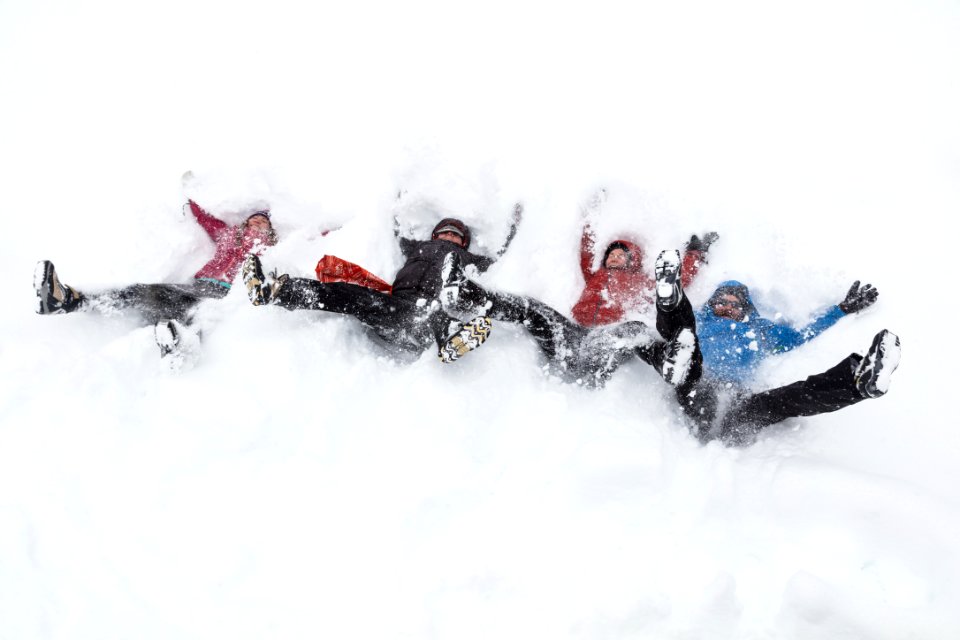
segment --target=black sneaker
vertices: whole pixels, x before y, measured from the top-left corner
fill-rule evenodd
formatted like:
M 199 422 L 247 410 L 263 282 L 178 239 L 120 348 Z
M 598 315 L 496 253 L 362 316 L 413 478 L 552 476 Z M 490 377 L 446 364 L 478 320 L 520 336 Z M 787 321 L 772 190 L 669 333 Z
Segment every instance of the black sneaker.
M 900 342 L 898 336 L 887 330 L 883 330 L 875 336 L 870 348 L 854 372 L 854 380 L 856 388 L 864 398 L 876 398 L 882 396 L 888 391 L 892 374 L 899 365 L 901 355 Z
M 661 375 L 668 384 L 676 387 L 681 385 L 687 380 L 696 346 L 696 340 L 693 332 L 686 328 L 681 330 L 677 336 L 666 344 L 664 355 L 664 360 L 661 367 Z
M 158 322 L 155 326 L 155 338 L 160 349 L 162 362 L 173 372 L 179 373 L 193 368 L 200 357 L 200 334 L 189 326 L 172 319 Z
M 55 314 L 66 313 L 76 310 L 83 300 L 83 296 L 78 292 L 70 287 L 61 283 L 58 278 L 52 262 L 44 260 L 39 262 L 36 267 L 34 277 L 34 284 L 38 301 L 37 314 Z
M 442 306 L 446 309 L 452 308 L 455 309 L 459 303 L 460 294 L 462 285 L 467 281 L 462 267 L 462 263 L 459 254 L 455 251 L 451 251 L 444 258 L 441 270 L 441 287 L 439 297 Z
M 681 265 L 680 253 L 676 250 L 664 250 L 659 255 L 655 264 L 656 290 L 658 308 L 664 311 L 671 311 L 677 307 L 680 302 L 682 295 L 680 271 Z
M 262 268 L 260 260 L 255 254 L 249 254 L 242 264 L 241 271 L 243 281 L 247 289 L 248 296 L 254 306 L 260 306 L 270 303 L 272 297 L 272 287 L 267 284 Z
M 177 356 L 180 352 L 182 334 L 180 324 L 173 320 L 165 320 L 157 323 L 155 327 L 155 337 L 161 353 L 161 357 L 166 357 L 172 355 Z
M 446 342 L 440 349 L 438 355 L 441 361 L 445 363 L 452 363 L 467 353 L 479 347 L 488 337 L 492 327 L 492 321 L 486 316 L 477 316 L 465 324 L 461 328 L 448 338 Z

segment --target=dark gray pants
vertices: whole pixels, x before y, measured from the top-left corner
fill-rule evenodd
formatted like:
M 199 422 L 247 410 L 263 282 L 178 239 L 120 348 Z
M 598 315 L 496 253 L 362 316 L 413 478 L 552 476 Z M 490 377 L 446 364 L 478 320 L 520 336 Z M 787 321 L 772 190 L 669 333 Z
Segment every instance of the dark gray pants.
M 95 309 L 103 312 L 132 310 L 141 314 L 148 323 L 154 324 L 162 320 L 177 320 L 184 323 L 189 323 L 195 308 L 201 301 L 208 299 L 220 299 L 226 296 L 230 290 L 228 286 L 205 280 L 197 280 L 187 284 L 169 284 L 165 283 L 147 284 L 135 284 L 122 288 L 89 295 L 84 295 L 79 308 L 84 309 Z

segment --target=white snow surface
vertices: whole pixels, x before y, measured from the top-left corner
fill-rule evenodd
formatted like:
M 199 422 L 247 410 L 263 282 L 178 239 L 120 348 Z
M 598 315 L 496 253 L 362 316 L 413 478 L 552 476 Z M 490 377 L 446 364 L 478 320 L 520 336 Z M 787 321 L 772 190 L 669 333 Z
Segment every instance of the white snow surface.
M 215 638 L 684 638 L 960 638 L 960 442 L 953 402 L 958 384 L 952 338 L 958 313 L 953 276 L 960 194 L 960 10 L 955 2 L 838 0 L 795 3 L 440 3 L 164 2 L 4 0 L 0 5 L 0 198 L 5 231 L 0 263 L 5 279 L 0 335 L 0 639 Z M 597 224 L 601 243 L 626 235 L 641 241 L 651 262 L 661 248 L 679 248 L 692 232 L 719 231 L 709 264 L 687 293 L 700 305 L 720 280 L 749 283 L 760 311 L 800 326 L 841 299 L 855 278 L 879 287 L 879 303 L 761 369 L 758 389 L 787 383 L 830 367 L 885 327 L 900 335 L 904 356 L 887 395 L 832 414 L 772 426 L 750 447 L 701 446 L 688 434 L 665 384 L 640 364 L 624 367 L 604 390 L 592 391 L 545 377 L 533 343 L 520 328 L 496 323 L 487 344 L 454 365 L 441 365 L 433 352 L 406 366 L 389 361 L 351 318 L 250 306 L 241 289 L 201 308 L 202 353 L 194 368 L 174 374 L 161 363 L 151 329 L 132 317 L 36 316 L 31 277 L 36 260 L 52 259 L 66 283 L 89 290 L 135 282 L 185 282 L 212 254 L 211 243 L 181 208 L 187 194 L 232 223 L 266 200 L 283 240 L 263 261 L 305 277 L 325 252 L 353 260 L 390 280 L 402 261 L 390 228 L 394 212 L 416 234 L 449 213 L 470 223 L 478 251 L 494 251 L 506 233 L 513 202 L 524 201 L 525 217 L 511 250 L 482 280 L 491 287 L 537 296 L 567 313 L 583 287 L 577 263 L 581 207 L 601 185 L 610 193 Z M 189 168 L 198 178 L 185 195 L 179 176 Z

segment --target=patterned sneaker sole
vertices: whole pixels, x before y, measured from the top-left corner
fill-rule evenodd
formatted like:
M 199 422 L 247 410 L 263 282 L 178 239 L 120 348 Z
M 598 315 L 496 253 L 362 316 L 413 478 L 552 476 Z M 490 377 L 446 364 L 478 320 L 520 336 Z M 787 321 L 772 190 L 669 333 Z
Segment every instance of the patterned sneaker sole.
M 252 304 L 256 306 L 260 306 L 266 304 L 267 300 L 264 294 L 264 281 L 265 279 L 259 259 L 250 254 L 245 260 L 241 268 L 242 278 L 247 290 L 248 296 Z
M 488 337 L 493 324 L 489 318 L 482 316 L 478 316 L 464 325 L 462 329 L 452 336 L 440 350 L 438 354 L 441 361 L 445 363 L 452 363 L 467 353 L 477 348 L 485 342 Z
M 657 302 L 664 308 L 669 310 L 679 303 L 679 274 L 681 262 L 679 252 L 675 250 L 663 250 L 656 260 L 655 267 Z

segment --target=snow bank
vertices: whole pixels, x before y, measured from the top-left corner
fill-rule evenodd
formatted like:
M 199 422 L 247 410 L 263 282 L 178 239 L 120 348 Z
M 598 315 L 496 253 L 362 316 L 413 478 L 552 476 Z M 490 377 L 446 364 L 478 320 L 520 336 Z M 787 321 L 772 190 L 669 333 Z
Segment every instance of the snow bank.
M 958 439 L 952 408 L 947 319 L 956 317 L 947 262 L 959 199 L 955 179 L 958 124 L 956 9 L 932 2 L 911 8 L 843 2 L 776 10 L 756 3 L 623 10 L 603 3 L 590 11 L 493 5 L 469 12 L 438 4 L 303 11 L 295 2 L 245 6 L 176 2 L 149 10 L 103 0 L 92 4 L 6 2 L 0 12 L 0 78 L 12 98 L 0 105 L 2 192 L 7 235 L 0 261 L 9 283 L 0 337 L 0 638 L 412 637 L 417 638 L 951 638 L 960 633 Z M 544 377 L 534 346 L 521 329 L 497 323 L 487 345 L 451 367 L 429 354 L 405 366 L 389 360 L 351 319 L 249 306 L 241 290 L 202 308 L 203 355 L 193 368 L 174 375 L 160 362 L 150 329 L 124 317 L 36 317 L 30 275 L 37 259 L 52 259 L 66 282 L 81 288 L 188 279 L 211 250 L 202 232 L 182 211 L 181 172 L 198 176 L 189 194 L 227 220 L 266 199 L 283 239 L 263 260 L 293 274 L 310 276 L 318 257 L 332 252 L 390 278 L 402 262 L 391 232 L 394 213 L 418 232 L 449 212 L 471 223 L 481 250 L 500 246 L 514 201 L 525 202 L 525 219 L 510 252 L 484 277 L 488 285 L 534 295 L 567 312 L 582 287 L 577 262 L 581 206 L 600 185 L 611 194 L 597 227 L 601 237 L 633 232 L 652 255 L 709 229 L 722 235 L 690 297 L 701 304 L 715 283 L 733 277 L 749 283 L 760 309 L 800 324 L 842 297 L 854 278 L 875 283 L 882 295 L 874 308 L 763 368 L 758 386 L 784 384 L 832 365 L 886 327 L 900 334 L 905 354 L 888 396 L 838 413 L 773 426 L 751 448 L 700 447 L 688 434 L 663 383 L 639 364 L 627 366 L 600 392 Z

